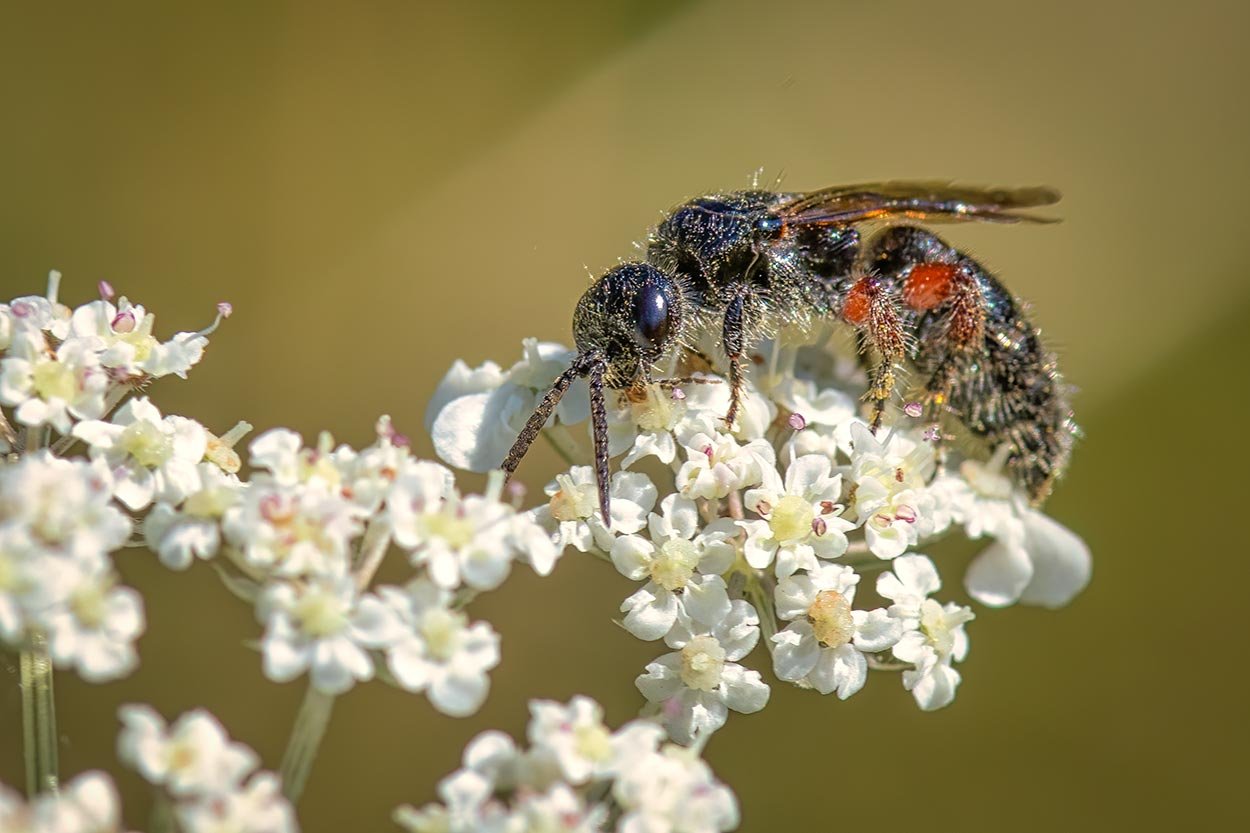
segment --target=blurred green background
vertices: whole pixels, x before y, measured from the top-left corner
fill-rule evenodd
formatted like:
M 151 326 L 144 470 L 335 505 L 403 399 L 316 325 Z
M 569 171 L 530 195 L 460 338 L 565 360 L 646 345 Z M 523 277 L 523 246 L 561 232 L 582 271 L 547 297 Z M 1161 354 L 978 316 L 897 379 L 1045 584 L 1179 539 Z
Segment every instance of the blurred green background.
M 1088 436 L 1048 511 L 1087 538 L 1097 559 L 1092 587 L 1066 611 L 982 611 L 956 704 L 922 715 L 892 677 L 880 677 L 846 704 L 780 686 L 763 715 L 733 719 L 708 747 L 712 766 L 741 796 L 745 831 L 904 828 L 933 822 L 968 831 L 1213 829 L 1242 817 L 1247 767 L 1245 547 L 1237 530 L 1246 499 L 1244 437 L 1223 435 L 1223 421 L 1244 412 L 1250 298 L 1243 242 L 1250 128 L 1245 3 L 676 2 L 567 3 L 0 3 L 0 285 L 3 298 L 42 290 L 49 267 L 64 271 L 63 299 L 88 301 L 99 278 L 156 311 L 159 333 L 202 327 L 221 298 L 236 308 L 189 383 L 162 380 L 151 392 L 161 406 L 223 430 L 241 418 L 365 444 L 380 412 L 419 438 L 424 404 L 452 359 L 514 361 L 524 335 L 568 341 L 570 311 L 589 274 L 627 257 L 662 210 L 698 192 L 744 186 L 756 168 L 798 190 L 857 180 L 917 177 L 1060 187 L 1062 226 L 949 228 L 1025 298 L 1064 362 Z M 438 716 L 423 699 L 372 683 L 341 699 L 301 812 L 305 831 L 386 830 L 393 805 L 428 800 L 473 733 L 492 726 L 520 733 L 529 697 L 592 693 L 620 723 L 640 705 L 631 680 L 657 652 L 609 623 L 630 583 L 573 554 L 544 582 L 523 571 L 472 609 L 503 633 L 504 657 L 487 707 L 468 721 Z M 149 700 L 167 715 L 204 705 L 276 767 L 303 685 L 265 682 L 257 655 L 240 644 L 260 629 L 206 568 L 173 575 L 137 550 L 122 559 L 124 577 L 144 592 L 150 622 L 137 675 L 99 688 L 58 678 L 63 772 L 116 767 L 112 747 L 118 703 Z M 17 674 L 8 656 L 0 702 L 0 781 L 22 783 Z M 145 824 L 148 795 L 134 777 L 121 777 L 130 823 Z M 524 474 L 536 486 L 557 464 L 537 455 Z

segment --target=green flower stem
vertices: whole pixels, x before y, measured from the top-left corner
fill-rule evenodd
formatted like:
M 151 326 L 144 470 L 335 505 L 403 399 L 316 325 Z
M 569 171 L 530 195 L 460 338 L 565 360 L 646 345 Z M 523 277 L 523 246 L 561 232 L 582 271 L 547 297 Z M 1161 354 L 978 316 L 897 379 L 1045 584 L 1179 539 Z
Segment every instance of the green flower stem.
M 8 421 L 3 412 L 0 412 L 0 440 L 3 440 L 12 449 L 17 447 L 18 443 L 18 437 L 16 432 Z
M 318 691 L 310 681 L 295 721 L 280 767 L 284 795 L 293 805 L 297 803 L 304 789 L 320 746 L 329 724 L 335 696 Z
M 20 683 L 22 698 L 24 752 L 28 794 L 32 797 L 41 792 L 57 792 L 59 787 L 58 762 L 58 742 L 53 685 L 53 666 L 48 653 L 46 637 L 41 633 L 35 633 L 20 654 Z
M 176 829 L 176 821 L 173 802 L 162 789 L 156 793 L 149 817 L 148 830 L 152 833 L 173 833 Z
M 390 543 L 390 525 L 386 520 L 380 518 L 370 521 L 361 544 L 356 569 L 356 582 L 358 590 L 362 592 L 366 590 L 385 557 Z
M 542 435 L 551 445 L 567 464 L 574 465 L 588 465 L 591 461 L 586 451 L 572 436 L 564 425 L 556 425 L 543 430 Z
M 746 582 L 743 595 L 755 608 L 759 616 L 761 635 L 766 648 L 771 656 L 775 648 L 772 638 L 777 632 L 777 623 L 772 588 L 768 586 L 760 570 L 749 569 L 745 572 Z

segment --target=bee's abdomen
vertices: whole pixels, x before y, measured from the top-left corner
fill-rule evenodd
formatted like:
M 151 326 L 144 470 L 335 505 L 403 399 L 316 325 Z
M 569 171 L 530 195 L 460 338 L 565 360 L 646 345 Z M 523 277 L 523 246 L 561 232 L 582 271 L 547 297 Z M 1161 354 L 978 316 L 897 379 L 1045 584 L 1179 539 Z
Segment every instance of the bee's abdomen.
M 960 359 L 949 392 L 949 407 L 973 435 L 983 439 L 992 450 L 1006 443 L 1011 447 L 1006 461 L 1014 476 L 1035 503 L 1045 499 L 1058 476 L 1066 469 L 1075 430 L 1065 388 L 1054 358 L 1042 345 L 1039 334 L 999 282 L 970 258 L 960 254 L 963 265 L 974 272 L 984 300 L 985 318 L 983 350 Z
M 995 277 L 978 262 L 923 228 L 899 225 L 885 230 L 872 241 L 868 262 L 881 278 L 902 287 L 916 266 L 939 264 L 973 278 L 983 321 L 983 336 L 975 345 L 958 345 L 950 305 L 910 312 L 917 336 L 910 354 L 930 395 L 943 396 L 946 409 L 960 420 L 970 434 L 984 442 L 991 452 L 1005 444 L 1009 447 L 1007 463 L 1015 479 L 1036 503 L 1046 498 L 1056 478 L 1063 473 L 1069 459 L 1075 430 L 1065 388 L 1054 358 L 1043 346 L 1037 329 L 1028 321 L 1017 302 Z

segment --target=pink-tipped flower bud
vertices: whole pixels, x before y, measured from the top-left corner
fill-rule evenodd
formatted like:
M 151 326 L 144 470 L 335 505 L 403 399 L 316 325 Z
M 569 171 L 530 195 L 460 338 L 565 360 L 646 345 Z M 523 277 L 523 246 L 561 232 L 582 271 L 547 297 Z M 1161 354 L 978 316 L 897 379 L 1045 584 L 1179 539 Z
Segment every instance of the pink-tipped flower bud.
M 797 412 L 790 414 L 787 421 L 789 426 L 796 431 L 803 431 L 807 426 L 807 422 L 803 415 Z
M 815 517 L 812 522 L 812 531 L 818 537 L 823 535 L 827 530 L 827 522 L 821 517 Z
M 115 291 L 111 284 L 105 280 L 98 281 L 98 291 L 101 298 L 107 301 L 112 301 L 115 297 Z
M 228 318 L 232 315 L 233 309 L 232 304 L 223 300 L 217 304 L 216 308 L 218 313 L 223 318 Z
M 124 310 L 116 315 L 111 322 L 111 327 L 115 333 L 127 334 L 133 332 L 136 326 L 136 319 L 134 314 L 129 310 Z
M 682 389 L 674 387 L 671 391 L 671 398 L 676 401 L 682 401 L 686 399 L 686 395 Z
M 904 413 L 908 416 L 914 418 L 919 418 L 923 413 L 923 406 L 918 402 L 913 401 L 905 404 L 904 409 Z

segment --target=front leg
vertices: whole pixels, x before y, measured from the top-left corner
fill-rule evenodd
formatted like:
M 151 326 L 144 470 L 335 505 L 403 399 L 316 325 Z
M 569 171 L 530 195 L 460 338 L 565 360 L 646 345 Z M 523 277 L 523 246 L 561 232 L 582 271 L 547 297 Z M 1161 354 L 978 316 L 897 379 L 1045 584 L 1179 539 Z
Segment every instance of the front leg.
M 750 306 L 752 295 L 750 285 L 741 284 L 735 287 L 725 310 L 722 329 L 722 345 L 729 363 L 730 403 L 725 419 L 727 428 L 732 431 L 739 410 L 744 379 L 743 368 L 743 358 L 746 347 L 746 316 L 751 313 Z

